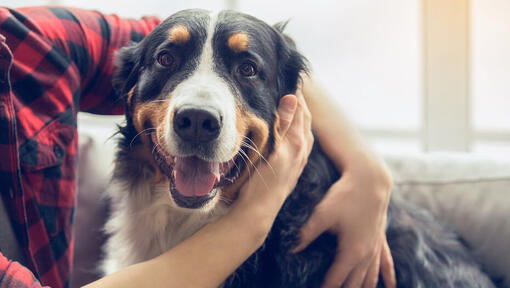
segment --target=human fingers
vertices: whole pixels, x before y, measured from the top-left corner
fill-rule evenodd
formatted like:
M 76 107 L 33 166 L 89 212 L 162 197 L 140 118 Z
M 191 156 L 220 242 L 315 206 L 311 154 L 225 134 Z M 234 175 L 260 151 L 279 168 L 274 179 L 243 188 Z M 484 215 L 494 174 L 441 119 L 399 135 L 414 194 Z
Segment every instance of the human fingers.
M 293 189 L 307 161 L 310 151 L 308 147 L 312 145 L 305 135 L 306 131 L 303 131 L 304 116 L 303 105 L 298 102 L 296 96 L 288 94 L 282 97 L 278 110 L 278 114 L 281 118 L 279 128 L 280 136 L 276 144 L 274 152 L 268 157 L 268 161 L 259 163 L 257 169 L 259 172 L 267 170 L 271 172 L 271 179 L 275 178 L 274 183 L 271 187 L 281 184 L 285 187 Z M 282 195 L 286 196 L 293 190 L 281 189 Z M 265 177 L 264 182 L 268 182 L 269 178 Z M 254 182 L 250 180 L 248 183 Z
M 302 146 L 304 155 L 306 155 L 306 160 L 307 160 L 310 153 L 313 147 L 314 140 L 314 136 L 312 132 L 312 116 L 309 108 L 300 89 L 296 90 L 296 95 L 300 112 L 300 116 L 302 131 L 302 138 L 303 144 Z M 303 164 L 306 164 L 307 161 L 304 161 Z
M 353 265 L 351 265 L 352 261 L 350 261 L 348 254 L 344 253 L 339 253 L 338 250 L 333 262 L 325 276 L 324 281 L 321 288 L 338 288 L 342 285 L 353 268 Z
M 302 92 L 301 86 L 299 86 L 295 94 L 296 97 L 299 105 L 302 107 L 304 115 L 305 126 L 304 127 L 305 129 L 310 131 L 311 132 L 312 119 L 312 115 L 310 110 L 304 98 L 304 96 Z
M 343 284 L 342 282 L 341 284 L 342 285 L 338 287 L 351 288 L 361 288 L 369 267 L 369 262 L 364 262 L 364 263 L 357 265 L 351 272 Z
M 300 91 L 296 92 L 297 107 L 291 123 L 285 135 L 281 137 L 280 145 L 279 150 L 287 150 L 287 152 L 280 151 L 284 153 L 290 153 L 294 155 L 293 162 L 300 165 L 297 165 L 302 168 L 306 165 L 308 157 L 312 148 L 314 139 L 311 130 L 311 115 Z
M 287 129 L 286 135 L 282 135 L 282 139 L 283 138 L 287 137 L 291 143 L 289 144 L 299 144 L 302 140 L 303 133 L 304 113 L 304 109 L 302 102 L 297 95 L 293 95 L 296 99 L 296 106 L 294 116 L 288 130 Z M 296 145 L 291 145 L 294 146 L 298 146 Z
M 327 216 L 331 214 L 328 211 L 328 206 L 323 204 L 329 202 L 320 202 L 315 208 L 311 216 L 303 226 L 300 233 L 300 240 L 298 246 L 292 252 L 297 253 L 303 250 L 313 241 L 321 234 L 332 226 L 333 223 L 332 220 L 334 218 Z M 333 187 L 329 189 L 334 189 Z
M 278 110 L 280 135 L 285 136 L 293 120 L 296 111 L 297 103 L 298 105 L 296 96 L 290 94 L 282 97 L 279 103 Z
M 396 278 L 394 268 L 394 264 L 390 249 L 385 236 L 382 245 L 381 255 L 380 260 L 380 270 L 382 277 L 385 288 L 396 288 Z
M 379 249 L 379 251 L 372 259 L 368 269 L 363 282 L 363 288 L 375 288 L 378 282 L 380 268 L 381 252 L 382 249 Z

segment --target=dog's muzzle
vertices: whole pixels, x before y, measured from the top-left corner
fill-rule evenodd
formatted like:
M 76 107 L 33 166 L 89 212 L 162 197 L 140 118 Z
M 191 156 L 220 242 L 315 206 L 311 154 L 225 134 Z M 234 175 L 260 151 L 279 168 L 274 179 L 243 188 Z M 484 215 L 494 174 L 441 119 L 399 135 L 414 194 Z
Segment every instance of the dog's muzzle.
M 216 197 L 216 188 L 222 186 L 231 184 L 239 175 L 244 165 L 235 162 L 241 161 L 237 154 L 232 158 L 224 162 L 217 162 L 209 159 L 208 155 L 204 151 L 216 151 L 223 126 L 223 119 L 220 112 L 211 107 L 198 107 L 190 105 L 184 105 L 175 109 L 171 126 L 175 133 L 173 141 L 179 144 L 179 149 L 175 155 L 171 155 L 165 147 L 167 145 L 160 145 L 157 135 L 153 134 L 151 139 L 154 147 L 153 151 L 154 157 L 160 169 L 170 180 L 170 193 L 175 203 L 180 207 L 194 209 L 202 207 Z

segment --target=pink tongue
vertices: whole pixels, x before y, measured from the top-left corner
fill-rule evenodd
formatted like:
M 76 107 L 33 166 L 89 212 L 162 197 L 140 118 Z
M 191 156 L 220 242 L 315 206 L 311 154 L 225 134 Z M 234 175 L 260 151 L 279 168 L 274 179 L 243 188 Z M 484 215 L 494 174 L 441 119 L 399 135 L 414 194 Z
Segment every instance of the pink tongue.
M 217 163 L 205 161 L 194 156 L 189 157 L 176 157 L 175 163 L 174 170 L 175 168 L 174 181 L 177 189 L 180 194 L 190 197 L 193 196 L 203 196 L 210 192 L 213 188 L 215 183 L 219 181 L 220 177 L 219 170 L 219 164 Z

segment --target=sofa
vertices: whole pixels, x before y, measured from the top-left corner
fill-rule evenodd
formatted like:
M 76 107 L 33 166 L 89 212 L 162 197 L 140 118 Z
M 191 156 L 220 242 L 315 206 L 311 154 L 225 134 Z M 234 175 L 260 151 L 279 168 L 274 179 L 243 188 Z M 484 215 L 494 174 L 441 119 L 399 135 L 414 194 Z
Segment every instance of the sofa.
M 468 245 L 472 248 L 474 255 L 490 275 L 497 279 L 500 287 L 510 287 L 510 155 L 494 157 L 471 154 L 451 153 L 407 154 L 387 153 L 383 155 L 394 177 L 394 197 L 401 197 L 430 211 L 439 221 L 458 232 Z M 77 287 L 99 278 L 98 263 L 101 256 L 100 247 L 104 240 L 102 225 L 107 215 L 107 206 L 102 193 L 106 189 L 113 164 L 115 149 L 115 137 L 111 137 L 116 129 L 115 123 L 123 120 L 119 117 L 93 116 L 82 114 L 79 118 L 79 165 L 77 207 L 75 215 L 75 246 L 74 265 L 71 287 Z

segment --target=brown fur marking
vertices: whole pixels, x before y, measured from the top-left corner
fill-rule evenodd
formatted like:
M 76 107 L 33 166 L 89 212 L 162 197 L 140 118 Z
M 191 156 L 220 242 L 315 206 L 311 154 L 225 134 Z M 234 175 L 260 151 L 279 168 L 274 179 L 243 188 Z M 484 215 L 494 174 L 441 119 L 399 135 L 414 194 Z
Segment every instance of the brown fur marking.
M 157 130 L 147 130 L 146 133 L 142 133 L 136 137 L 140 137 L 143 143 L 145 159 L 149 160 L 155 169 L 156 174 L 154 178 L 155 183 L 159 182 L 164 179 L 168 178 L 162 175 L 152 155 L 152 149 L 154 149 L 151 144 L 150 137 L 155 131 L 160 145 L 164 145 L 164 140 L 161 136 L 164 130 L 166 114 L 168 110 L 169 101 L 159 102 L 161 101 L 155 101 L 157 102 L 141 103 L 134 107 L 133 119 L 133 123 L 136 130 L 139 133 L 145 129 L 150 128 L 154 128 Z
M 230 49 L 236 53 L 244 52 L 247 51 L 249 44 L 249 38 L 247 34 L 243 32 L 237 32 L 233 34 L 228 38 L 227 44 Z
M 169 32 L 169 41 L 175 44 L 181 45 L 189 41 L 190 38 L 190 34 L 188 28 L 182 25 L 176 25 L 171 28 Z

